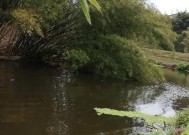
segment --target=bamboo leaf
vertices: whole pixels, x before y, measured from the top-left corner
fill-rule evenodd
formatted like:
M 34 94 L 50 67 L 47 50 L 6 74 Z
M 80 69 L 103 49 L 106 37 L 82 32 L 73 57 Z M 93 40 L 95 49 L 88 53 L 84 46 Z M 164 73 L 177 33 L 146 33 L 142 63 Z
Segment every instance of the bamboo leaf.
M 89 1 L 91 4 L 92 5 L 99 11 L 101 12 L 101 8 L 97 1 L 95 0 L 89 0 Z
M 91 18 L 89 12 L 89 7 L 87 1 L 88 0 L 80 0 L 80 4 L 81 6 L 86 19 L 87 19 L 88 23 L 91 24 Z

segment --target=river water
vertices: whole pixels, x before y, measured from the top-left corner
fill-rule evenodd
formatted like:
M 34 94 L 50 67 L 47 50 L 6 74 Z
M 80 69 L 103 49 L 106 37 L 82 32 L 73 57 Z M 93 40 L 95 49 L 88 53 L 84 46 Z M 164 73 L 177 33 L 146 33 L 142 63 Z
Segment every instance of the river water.
M 0 62 L 0 135 L 126 135 L 134 133 L 137 126 L 132 119 L 116 117 L 114 116 L 98 116 L 94 110 L 94 107 L 104 108 L 109 108 L 121 110 L 139 111 L 144 113 L 156 115 L 161 114 L 167 116 L 172 116 L 176 114 L 176 111 L 186 107 L 189 105 L 189 75 L 168 70 L 164 70 L 167 82 L 160 84 L 148 84 L 133 82 L 124 82 L 116 80 L 104 79 L 101 78 L 83 74 L 71 74 L 64 71 L 59 71 L 40 65 L 21 64 L 12 62 Z

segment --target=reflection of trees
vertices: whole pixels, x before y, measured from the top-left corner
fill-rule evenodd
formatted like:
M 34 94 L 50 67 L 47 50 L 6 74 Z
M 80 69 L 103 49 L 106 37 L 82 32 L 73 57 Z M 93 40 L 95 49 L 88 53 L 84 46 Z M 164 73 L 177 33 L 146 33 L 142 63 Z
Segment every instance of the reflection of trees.
M 64 85 L 68 80 L 69 82 L 69 77 L 60 74 L 42 66 L 35 65 L 37 66 L 25 64 L 21 65 L 14 63 L 1 62 L 0 67 L 0 109 L 1 107 L 0 116 L 0 122 L 2 122 L 6 129 L 12 129 L 9 131 L 4 132 L 3 126 L 0 126 L 0 134 L 8 134 L 10 131 L 12 135 L 13 134 L 26 135 L 24 134 L 33 135 L 65 135 L 69 134 L 69 124 L 71 120 L 70 115 L 69 97 Z M 16 131 L 12 128 L 16 127 L 17 129 Z M 14 125 L 11 127 L 7 124 Z
M 79 134 L 83 135 L 101 133 L 124 129 L 131 126 L 131 120 L 121 119 L 123 118 L 111 117 L 99 117 L 95 112 L 93 108 L 96 107 L 104 107 L 117 108 L 121 108 L 120 102 L 128 103 L 124 101 L 128 100 L 123 96 L 122 95 L 122 89 L 125 85 L 125 83 L 109 81 L 105 81 L 98 79 L 100 78 L 95 78 L 92 76 L 79 75 L 79 76 L 72 78 L 71 82 L 70 83 L 66 85 L 66 89 L 70 90 L 69 91 L 70 100 L 72 103 L 73 108 L 72 109 L 70 113 L 72 112 L 72 118 L 75 120 L 71 120 L 72 121 L 70 129 L 70 134 Z
M 189 97 L 189 93 L 188 89 L 169 83 L 164 83 L 164 84 L 151 87 L 151 89 L 149 86 L 145 87 L 143 87 L 147 89 L 147 91 L 144 91 L 139 95 L 137 100 L 136 100 L 132 103 L 135 107 L 136 110 L 144 113 L 153 114 L 161 114 L 165 116 L 171 116 L 175 115 L 175 111 L 173 108 L 176 100 L 181 99 L 187 97 Z
M 15 134 L 24 135 L 26 134 L 31 135 L 35 134 L 36 135 L 46 135 L 45 130 L 45 126 L 49 112 L 47 112 L 49 106 L 49 102 L 45 102 L 48 100 L 48 93 L 51 89 L 51 83 L 52 78 L 50 70 L 46 70 L 45 68 L 41 67 L 33 67 L 29 65 L 25 67 L 24 65 L 20 65 L 17 63 L 1 62 L 0 67 L 0 109 L 1 107 L 0 116 L 0 120 L 1 124 L 0 129 L 0 134 Z
M 166 79 L 170 82 L 172 82 L 178 85 L 185 86 L 183 87 L 188 87 L 189 89 L 189 75 L 185 73 L 178 72 L 170 70 L 164 70 L 165 72 Z
M 133 106 L 135 104 L 144 104 L 148 103 L 153 100 L 158 96 L 162 94 L 165 89 L 163 86 L 163 85 L 158 84 L 156 85 L 149 85 L 137 87 L 133 89 L 130 89 L 128 92 L 127 98 L 131 106 Z
M 63 79 L 62 77 L 55 79 L 54 85 L 53 85 L 54 87 L 51 93 L 52 98 L 51 109 L 50 117 L 48 121 L 48 130 L 47 128 L 48 135 L 69 135 L 70 133 L 71 112 L 71 108 L 69 100 L 69 96 L 67 92 L 67 90 L 65 86 L 65 82 L 68 78 L 69 81 L 69 77 L 63 76 Z
M 8 89 L 12 89 L 12 84 L 11 79 L 15 78 L 14 77 L 13 65 L 14 65 L 13 63 L 1 62 L 0 65 L 0 89 L 1 91 L 5 90 L 5 86 L 6 88 L 6 92 L 7 90 Z M 10 66 L 7 66 L 8 65 Z
M 155 100 L 162 95 L 171 95 L 171 97 L 164 96 L 167 103 L 173 96 L 169 93 L 174 93 L 175 98 L 181 95 L 181 97 L 189 95 L 187 94 L 188 90 L 173 84 L 154 85 L 123 82 L 111 80 L 101 80 L 101 78 L 95 78 L 91 76 L 79 75 L 76 77 L 72 77 L 70 83 L 70 77 L 66 74 L 58 73 L 42 67 L 41 66 L 33 67 L 30 65 L 24 66 L 14 63 L 2 63 L 0 65 L 0 121 L 4 121 L 4 123 L 10 123 L 19 127 L 19 135 L 24 135 L 28 132 L 32 135 L 59 135 L 84 134 L 107 133 L 111 134 L 115 131 L 121 134 L 125 131 L 132 127 L 132 121 L 127 119 L 114 117 L 99 117 L 92 108 L 97 107 L 104 107 L 122 110 L 131 110 L 134 105 L 139 104 L 145 104 Z M 0 127 L 0 134 L 5 135 L 2 131 L 2 124 Z M 18 134 L 17 132 L 11 131 L 11 134 Z M 164 101 L 160 97 L 158 100 Z M 7 129 L 12 129 L 8 125 Z M 21 122 L 23 125 L 19 125 Z

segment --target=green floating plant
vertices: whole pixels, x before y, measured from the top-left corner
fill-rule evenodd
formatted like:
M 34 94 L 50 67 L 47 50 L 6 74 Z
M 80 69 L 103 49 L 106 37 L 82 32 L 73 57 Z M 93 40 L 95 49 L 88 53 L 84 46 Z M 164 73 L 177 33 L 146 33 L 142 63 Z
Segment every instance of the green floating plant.
M 106 115 L 110 115 L 124 117 L 134 118 L 138 117 L 136 118 L 141 118 L 145 120 L 149 125 L 155 123 L 163 124 L 167 123 L 165 124 L 169 124 L 171 125 L 175 123 L 176 117 L 170 117 L 158 116 L 150 115 L 138 112 L 126 111 L 120 111 L 112 109 L 106 108 L 94 108 L 94 109 L 97 113 L 99 115 L 105 114 Z

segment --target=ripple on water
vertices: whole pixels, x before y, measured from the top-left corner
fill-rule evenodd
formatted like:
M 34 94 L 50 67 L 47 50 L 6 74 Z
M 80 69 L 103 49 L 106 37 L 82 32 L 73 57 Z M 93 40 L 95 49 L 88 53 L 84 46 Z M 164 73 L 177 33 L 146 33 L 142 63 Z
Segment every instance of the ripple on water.
M 163 90 L 164 89 L 162 93 L 153 100 L 149 101 L 147 102 L 149 103 L 143 103 L 139 102 L 142 100 L 137 100 L 136 104 L 135 102 L 135 107 L 136 111 L 137 111 L 148 114 L 154 115 L 171 116 L 175 116 L 176 114 L 176 110 L 174 109 L 174 105 L 177 100 L 180 99 L 187 97 L 189 97 L 189 89 L 187 88 L 182 87 L 171 83 L 164 83 L 162 86 Z M 143 92 L 141 95 L 142 96 L 146 94 L 146 90 L 144 94 Z M 153 87 L 152 88 L 149 92 L 154 90 Z M 148 88 L 149 90 L 149 87 Z

